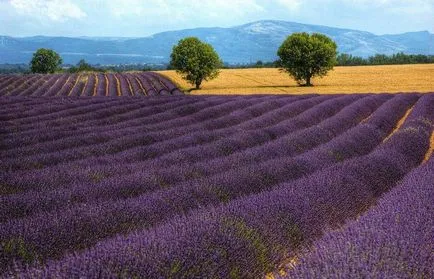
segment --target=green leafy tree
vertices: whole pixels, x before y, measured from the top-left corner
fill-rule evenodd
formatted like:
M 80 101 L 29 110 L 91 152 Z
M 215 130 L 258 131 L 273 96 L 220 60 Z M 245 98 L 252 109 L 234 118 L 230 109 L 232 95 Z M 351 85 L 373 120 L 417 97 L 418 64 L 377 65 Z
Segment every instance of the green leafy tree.
M 255 65 L 256 68 L 261 68 L 265 65 L 264 64 L 262 60 L 258 60 Z
M 72 67 L 69 69 L 69 73 L 89 72 L 100 72 L 101 70 L 92 66 L 83 59 L 81 59 L 77 64 L 77 65 Z
M 36 51 L 33 55 L 33 57 L 30 63 L 31 72 L 36 73 L 54 73 L 59 67 L 62 63 L 62 58 L 54 51 L 50 49 L 46 49 L 42 48 Z
M 90 71 L 94 70 L 94 68 L 88 63 L 83 59 L 82 59 L 77 63 L 77 67 L 79 72 Z
M 203 80 L 207 81 L 215 78 L 219 75 L 219 70 L 222 66 L 222 62 L 216 52 L 211 45 L 202 42 L 197 38 L 193 37 L 189 37 L 179 41 L 177 45 L 173 47 L 170 64 L 183 78 L 196 87 L 199 90 Z
M 316 33 L 310 35 L 304 32 L 302 33 L 295 33 L 288 37 L 279 48 L 278 55 L 280 58 L 280 65 L 283 69 L 285 71 L 295 78 L 298 84 L 306 86 L 312 86 L 311 79 L 316 76 L 322 77 L 326 75 L 329 70 L 331 70 L 336 63 L 337 47 L 336 43 L 328 37 L 322 34 Z

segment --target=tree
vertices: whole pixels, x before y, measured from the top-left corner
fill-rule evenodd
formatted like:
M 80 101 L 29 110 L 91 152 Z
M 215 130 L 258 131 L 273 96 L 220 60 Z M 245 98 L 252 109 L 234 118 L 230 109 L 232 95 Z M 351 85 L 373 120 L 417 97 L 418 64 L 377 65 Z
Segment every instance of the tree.
M 94 68 L 83 59 L 82 59 L 77 63 L 77 67 L 79 72 L 90 71 L 94 70 Z
M 264 64 L 262 60 L 258 60 L 255 65 L 256 68 L 261 68 L 265 65 Z
M 278 50 L 278 55 L 280 58 L 280 66 L 287 72 L 294 77 L 298 84 L 306 86 L 312 86 L 311 79 L 316 76 L 324 77 L 330 69 L 331 70 L 336 63 L 337 47 L 336 43 L 328 37 L 322 34 L 316 33 L 310 35 L 304 32 L 302 33 L 294 33 L 285 40 Z
M 76 66 L 72 66 L 69 70 L 70 73 L 89 72 L 92 71 L 97 71 L 99 70 L 93 67 L 83 59 L 81 59 L 77 64 Z
M 215 78 L 219 75 L 219 70 L 222 66 L 222 62 L 217 54 L 211 45 L 202 42 L 197 38 L 193 37 L 189 37 L 179 41 L 177 45 L 173 47 L 170 64 L 177 72 L 181 74 L 183 78 L 196 87 L 199 90 L 203 80 L 207 81 Z
M 62 58 L 54 51 L 50 49 L 46 49 L 42 48 L 36 51 L 33 55 L 33 57 L 30 63 L 30 67 L 32 72 L 35 73 L 54 73 L 59 67 L 62 63 Z

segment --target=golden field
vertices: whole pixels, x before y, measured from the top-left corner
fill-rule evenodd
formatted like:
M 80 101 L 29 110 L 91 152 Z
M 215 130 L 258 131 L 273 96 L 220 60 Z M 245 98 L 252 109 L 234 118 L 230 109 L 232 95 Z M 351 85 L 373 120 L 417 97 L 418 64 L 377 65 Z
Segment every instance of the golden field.
M 295 81 L 287 74 L 281 72 L 277 69 L 226 69 L 222 70 L 218 78 L 208 82 L 204 82 L 200 91 L 192 90 L 191 94 L 266 94 L 270 93 L 277 94 L 328 93 L 383 93 L 387 92 L 391 93 L 402 92 L 434 92 L 434 64 L 427 64 L 423 65 L 399 65 L 375 66 L 335 67 L 326 77 L 313 79 L 314 87 L 299 87 Z M 180 86 L 184 91 L 188 91 L 194 87 L 187 83 L 174 71 L 161 71 L 160 73 L 168 77 Z

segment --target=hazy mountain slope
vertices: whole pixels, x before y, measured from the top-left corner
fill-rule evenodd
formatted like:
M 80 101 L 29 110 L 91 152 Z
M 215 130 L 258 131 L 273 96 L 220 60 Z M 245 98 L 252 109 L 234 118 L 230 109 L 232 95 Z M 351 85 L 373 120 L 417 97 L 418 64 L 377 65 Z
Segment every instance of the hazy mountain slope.
M 391 54 L 399 52 L 429 54 L 434 54 L 433 45 L 434 35 L 426 31 L 392 35 L 385 35 L 379 36 L 368 32 L 315 25 L 304 24 L 282 21 L 269 21 L 255 22 L 230 28 L 200 28 L 165 32 L 144 38 L 97 38 L 89 37 L 73 38 L 36 36 L 38 37 L 17 38 L 0 36 L 0 63 L 27 63 L 35 50 L 42 47 L 54 49 L 60 53 L 64 59 L 65 63 L 75 63 L 81 59 L 85 59 L 92 63 L 110 64 L 133 63 L 165 63 L 169 61 L 172 47 L 182 38 L 189 36 L 196 36 L 212 44 L 225 62 L 234 63 L 247 63 L 259 60 L 270 61 L 275 60 L 277 48 L 288 35 L 294 32 L 320 32 L 333 38 L 339 46 L 339 52 L 365 57 L 379 53 L 384 54 Z
M 434 34 L 432 34 L 427 31 L 422 31 L 420 32 L 411 32 L 402 34 L 390 35 L 384 35 L 380 37 L 388 39 L 406 46 L 406 51 L 413 53 L 425 53 L 434 54 Z

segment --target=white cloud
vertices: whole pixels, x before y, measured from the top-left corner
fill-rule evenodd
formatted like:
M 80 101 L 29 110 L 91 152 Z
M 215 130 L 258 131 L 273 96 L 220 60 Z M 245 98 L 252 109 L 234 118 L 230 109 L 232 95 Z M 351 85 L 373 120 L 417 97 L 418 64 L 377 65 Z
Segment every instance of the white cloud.
M 160 16 L 171 18 L 199 17 L 200 18 L 206 16 L 217 17 L 223 17 L 238 15 L 243 15 L 254 12 L 259 12 L 263 10 L 262 6 L 256 3 L 256 0 L 232 0 L 228 1 L 202 0 L 188 0 L 190 1 L 179 0 L 107 0 L 106 3 L 109 9 L 114 16 L 119 17 L 132 15 L 133 16 L 141 16 L 162 17 Z M 162 20 L 165 18 L 160 18 L 158 19 Z
M 86 13 L 77 5 L 73 3 L 69 0 L 11 0 L 10 3 L 14 9 L 15 8 L 18 13 L 23 14 L 34 17 L 45 18 L 47 17 L 53 21 L 58 21 L 62 22 L 71 19 L 80 19 L 86 17 Z
M 434 0 L 374 0 L 376 1 L 368 0 L 339 0 L 342 2 L 349 4 L 358 6 L 371 7 L 386 7 L 392 9 L 404 10 L 408 8 L 413 11 L 423 11 L 426 9 L 432 10 L 434 6 Z
M 433 33 L 434 24 L 432 16 L 434 12 L 434 0 L 0 0 L 0 33 L 13 34 L 59 34 L 121 36 L 144 36 L 163 31 L 169 30 L 215 26 L 228 27 L 265 19 L 275 19 L 364 30 L 376 33 L 394 33 L 429 29 Z
M 298 10 L 301 4 L 302 4 L 302 0 L 277 0 L 277 3 L 283 6 L 289 10 L 289 11 L 293 11 Z

